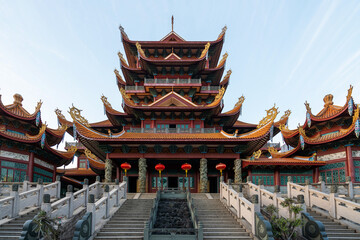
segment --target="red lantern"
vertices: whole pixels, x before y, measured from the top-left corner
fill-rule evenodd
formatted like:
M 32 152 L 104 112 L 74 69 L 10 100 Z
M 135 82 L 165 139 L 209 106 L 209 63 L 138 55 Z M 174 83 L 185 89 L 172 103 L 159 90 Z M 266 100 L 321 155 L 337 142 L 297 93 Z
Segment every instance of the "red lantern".
M 155 167 L 155 170 L 159 171 L 161 174 L 161 170 L 162 172 L 165 168 L 165 166 L 164 165 L 159 163 L 159 165 L 158 163 Z
M 125 162 L 126 163 L 123 163 L 120 165 L 123 170 L 124 168 L 125 174 L 126 177 L 127 170 L 131 169 L 131 165 L 129 163 Z
M 165 168 L 166 167 L 162 164 L 160 163 L 155 166 L 155 171 L 156 169 L 159 173 L 160 183 L 161 184 L 160 188 L 161 190 L 162 184 L 161 173 Z
M 191 164 L 186 163 L 181 166 L 181 167 L 184 171 L 185 169 L 186 175 L 187 178 L 187 173 L 190 169 L 191 170 L 192 167 Z
M 220 163 L 216 165 L 216 169 L 220 171 L 222 177 L 222 172 L 226 167 L 226 165 L 222 163 Z

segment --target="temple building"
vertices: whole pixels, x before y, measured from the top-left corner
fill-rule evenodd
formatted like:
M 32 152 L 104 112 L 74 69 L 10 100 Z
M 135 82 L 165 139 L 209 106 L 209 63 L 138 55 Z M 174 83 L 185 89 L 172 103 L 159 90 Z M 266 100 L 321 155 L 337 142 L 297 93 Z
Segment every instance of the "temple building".
M 306 119 L 304 124 L 293 130 L 289 130 L 285 125 L 280 127 L 285 142 L 294 149 L 283 153 L 272 152 L 272 155 L 284 158 L 293 157 L 297 155 L 310 157 L 313 161 L 325 161 L 326 165 L 314 168 L 313 177 L 316 182 L 320 176 L 328 183 L 338 183 L 345 182 L 347 176 L 351 177 L 351 182 L 360 182 L 360 142 L 359 135 L 360 131 L 359 116 L 359 105 L 355 105 L 352 95 L 353 86 L 350 86 L 344 106 L 337 106 L 333 104 L 333 95 L 329 94 L 324 97 L 324 108 L 316 115 L 312 113 L 310 106 L 307 102 L 305 103 L 306 109 Z
M 155 192 L 161 183 L 163 187 L 182 187 L 188 184 L 192 192 L 218 192 L 220 172 L 214 167 L 221 162 L 227 165 L 224 171 L 225 180 L 229 178 L 239 182 L 246 178 L 247 172 L 242 171 L 242 159 L 250 158 L 254 152 L 259 150 L 280 131 L 279 127 L 287 122 L 289 111 L 277 121 L 278 110 L 275 106 L 266 111 L 266 116 L 257 124 L 250 124 L 238 120 L 245 99 L 242 95 L 232 109 L 223 113 L 224 102 L 223 98 L 230 81 L 231 69 L 224 75 L 227 52 L 220 58 L 225 36 L 226 28 L 225 26 L 216 40 L 207 42 L 203 41 L 186 41 L 173 30 L 159 41 L 131 41 L 121 26 L 120 29 L 126 58 L 119 52 L 121 75 L 118 69 L 114 71 L 118 87 L 123 100 L 122 105 L 123 111 L 116 110 L 113 106 L 105 96 L 101 96 L 107 119 L 96 123 L 89 123 L 76 107 L 71 107 L 69 112 L 73 121 L 67 120 L 60 110 L 56 110 L 59 123 L 86 148 L 85 154 L 90 168 L 96 173 L 104 177 L 106 181 L 121 179 L 124 174 L 119 165 L 126 162 L 132 166 L 128 172 L 129 192 Z M 185 163 L 190 163 L 192 168 L 188 173 L 189 178 L 185 178 L 185 172 L 180 167 Z M 165 166 L 161 178 L 154 167 L 160 163 Z M 64 176 L 71 177 L 65 169 Z M 86 171 L 79 167 L 78 171 Z
M 56 175 L 56 168 L 60 166 L 69 164 L 72 160 L 77 150 L 75 146 L 70 148 L 65 152 L 51 148 L 61 142 L 66 131 L 66 126 L 63 125 L 57 129 L 52 129 L 42 122 L 40 109 L 43 103 L 40 100 L 35 108 L 35 112 L 31 114 L 22 107 L 23 97 L 19 94 L 15 94 L 13 104 L 8 105 L 4 105 L 0 98 L 0 155 L 1 181 L 16 182 L 20 182 L 24 181 L 27 175 L 29 181 L 36 181 L 41 178 L 44 182 L 50 182 L 55 181 Z
M 359 106 L 355 104 L 352 95 L 352 87 L 350 85 L 344 106 L 337 106 L 333 104 L 333 95 L 329 94 L 324 97 L 324 107 L 317 115 L 313 114 L 308 103 L 305 103 L 306 109 L 306 119 L 304 124 L 293 130 L 289 130 L 286 125 L 280 125 L 281 132 L 284 140 L 290 150 L 281 152 L 271 147 L 267 150 L 272 157 L 266 158 L 264 152 L 258 152 L 256 156 L 252 159 L 243 160 L 243 168 L 248 170 L 248 175 L 252 176 L 252 181 L 256 183 L 262 178 L 264 185 L 277 185 L 286 186 L 289 175 L 292 177 L 293 182 L 304 183 L 307 178 L 312 182 L 319 182 L 319 176 L 328 183 L 344 183 L 347 177 L 351 177 L 351 182 L 360 182 L 360 143 L 359 134 L 360 130 L 359 117 Z

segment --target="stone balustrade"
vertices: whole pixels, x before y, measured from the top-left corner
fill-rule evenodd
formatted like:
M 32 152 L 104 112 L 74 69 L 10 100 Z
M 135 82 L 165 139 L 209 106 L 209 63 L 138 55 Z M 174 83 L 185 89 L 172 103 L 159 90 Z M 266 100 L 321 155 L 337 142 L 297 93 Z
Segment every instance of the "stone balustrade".
M 6 218 L 13 218 L 18 216 L 22 212 L 27 209 L 31 207 L 40 207 L 44 194 L 48 194 L 50 198 L 56 198 L 56 199 L 60 198 L 60 191 L 61 185 L 60 180 L 58 177 L 56 182 L 47 185 L 43 185 L 42 179 L 37 183 L 35 188 L 19 193 L 19 189 L 17 184 L 10 184 L 12 188 L 10 192 L 10 196 L 0 199 L 0 220 Z M 29 185 L 33 184 L 29 184 L 22 188 L 25 190 Z
M 266 207 L 272 204 L 273 205 L 278 209 L 278 215 L 281 217 L 287 218 L 291 218 L 290 214 L 288 210 L 288 207 L 283 207 L 281 203 L 285 201 L 285 200 L 282 196 L 281 198 L 281 194 L 279 191 L 279 186 L 275 186 L 276 191 L 272 192 L 269 191 L 265 189 L 263 185 L 256 185 L 250 182 L 248 182 L 248 191 L 250 196 L 253 195 L 258 195 L 259 197 L 259 203 L 260 207 Z M 306 207 L 305 204 L 301 204 L 301 208 L 302 207 L 304 212 L 306 211 Z M 300 196 L 304 194 L 302 194 L 297 195 Z M 297 217 L 301 217 L 300 215 Z
M 336 219 L 341 219 L 350 221 L 351 223 L 360 224 L 360 214 L 359 210 L 360 208 L 360 204 L 347 200 L 338 196 L 337 189 L 336 185 L 332 185 L 330 193 L 322 192 L 320 187 L 320 190 L 315 189 L 309 184 L 302 186 L 289 181 L 287 184 L 288 197 L 291 198 L 297 197 L 299 195 L 304 195 L 304 198 L 306 206 L 311 208 L 316 207 L 329 213 L 330 216 Z M 349 195 L 353 197 L 354 193 L 352 190 L 352 185 L 349 181 Z
M 251 226 L 251 230 L 254 235 L 258 237 L 261 235 L 261 239 L 269 239 L 269 240 L 273 239 L 273 236 L 270 223 L 264 219 L 260 212 L 260 205 L 258 199 L 259 199 L 258 195 L 252 195 L 252 203 L 244 197 L 242 192 L 237 192 L 229 185 L 221 181 L 220 186 L 220 200 L 225 203 L 226 207 L 233 211 L 236 215 L 238 219 L 244 219 Z
M 25 192 L 32 189 L 36 189 L 38 182 L 30 182 L 27 180 L 22 181 L 24 182 L 0 182 L 0 199 L 4 197 L 6 197 L 10 196 L 11 188 L 12 190 L 12 185 L 18 185 L 18 192 Z M 43 185 L 48 185 L 53 183 L 43 183 Z
M 125 201 L 120 201 L 126 199 L 127 187 L 126 181 L 119 184 L 118 180 L 116 180 L 115 184 L 100 184 L 99 182 L 95 183 L 96 185 L 89 187 L 89 191 L 87 207 L 87 212 L 82 219 L 78 221 L 75 227 L 74 239 L 87 239 L 92 236 L 94 236 L 94 233 L 100 229 L 111 216 L 121 205 Z M 99 199 L 96 202 L 96 197 L 96 193 Z

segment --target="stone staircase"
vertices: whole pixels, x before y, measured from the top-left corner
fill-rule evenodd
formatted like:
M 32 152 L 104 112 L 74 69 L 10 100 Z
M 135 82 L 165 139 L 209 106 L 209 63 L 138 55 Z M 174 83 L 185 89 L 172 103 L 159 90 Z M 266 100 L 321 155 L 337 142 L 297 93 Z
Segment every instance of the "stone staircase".
M 231 214 L 220 201 L 219 199 L 194 199 L 194 204 L 196 208 L 198 216 L 198 220 L 202 222 L 203 226 L 204 235 L 204 239 L 219 239 L 231 239 L 236 240 L 253 239 L 250 234 Z
M 150 211 L 153 204 L 154 199 L 128 199 L 113 216 L 104 226 L 96 236 L 94 239 L 143 239 L 144 223 L 149 219 L 150 215 Z
M 4 240 L 19 239 L 20 236 L 23 228 L 24 223 L 28 220 L 32 219 L 37 213 L 38 209 L 34 210 L 16 218 L 4 224 L 0 225 L 0 240 Z
M 329 239 L 340 240 L 344 239 L 349 240 L 360 240 L 360 233 L 358 233 L 353 229 L 351 229 L 346 226 L 342 225 L 338 222 L 335 221 L 329 217 L 325 216 L 310 209 L 307 209 L 307 211 L 314 219 L 322 222 L 325 227 L 325 230 Z

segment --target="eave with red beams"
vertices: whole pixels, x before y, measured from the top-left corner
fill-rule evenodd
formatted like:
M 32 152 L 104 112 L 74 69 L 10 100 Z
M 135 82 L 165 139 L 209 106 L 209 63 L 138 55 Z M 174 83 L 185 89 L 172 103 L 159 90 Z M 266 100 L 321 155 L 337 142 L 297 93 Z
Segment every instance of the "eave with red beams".
M 302 160 L 291 158 L 261 158 L 253 160 L 246 159 L 242 160 L 242 167 L 244 168 L 253 167 L 266 168 L 270 167 L 274 168 L 279 166 L 285 168 L 291 168 L 292 166 L 308 168 L 315 167 L 320 167 L 326 165 L 326 161 L 314 161 Z

